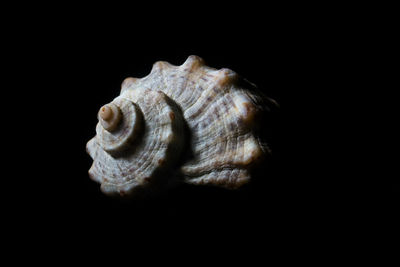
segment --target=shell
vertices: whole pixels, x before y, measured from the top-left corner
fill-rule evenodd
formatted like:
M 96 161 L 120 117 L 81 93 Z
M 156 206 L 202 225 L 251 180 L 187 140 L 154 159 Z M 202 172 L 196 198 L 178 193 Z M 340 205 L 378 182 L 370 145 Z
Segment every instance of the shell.
M 201 58 L 190 55 L 183 65 L 177 66 L 161 61 L 155 63 L 149 75 L 143 78 L 128 78 L 124 80 L 120 94 L 110 103 L 101 108 L 98 115 L 99 122 L 96 127 L 96 136 L 87 143 L 87 151 L 94 161 L 88 175 L 95 181 L 101 184 L 101 189 L 104 193 L 112 195 L 134 195 L 137 189 L 146 188 L 161 182 L 168 184 L 170 177 L 180 177 L 179 181 L 192 184 L 216 185 L 228 188 L 237 188 L 249 181 L 251 167 L 269 152 L 268 148 L 254 132 L 258 112 L 265 111 L 267 98 L 259 92 L 248 82 L 244 88 L 241 78 L 232 70 L 224 68 L 219 70 L 206 66 Z

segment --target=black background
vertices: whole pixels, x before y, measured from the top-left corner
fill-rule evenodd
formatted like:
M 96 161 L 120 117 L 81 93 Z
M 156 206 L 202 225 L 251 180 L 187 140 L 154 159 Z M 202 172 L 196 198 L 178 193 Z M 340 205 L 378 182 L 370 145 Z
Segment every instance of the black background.
M 234 252 L 253 247 L 283 254 L 287 251 L 299 251 L 310 243 L 315 250 L 324 251 L 323 247 L 315 248 L 331 240 L 339 241 L 364 238 L 365 222 L 391 211 L 389 206 L 381 206 L 383 198 L 395 206 L 398 201 L 398 186 L 394 178 L 376 184 L 374 179 L 361 176 L 351 150 L 339 138 L 343 135 L 353 137 L 351 131 L 342 130 L 353 123 L 340 121 L 345 105 L 338 96 L 344 92 L 349 98 L 355 85 L 348 80 L 359 46 L 354 43 L 360 33 L 359 28 L 339 25 L 340 18 L 326 20 L 329 11 L 324 10 L 316 14 L 304 7 L 300 10 L 293 6 L 280 9 L 237 6 L 235 11 L 205 7 L 188 8 L 183 11 L 157 6 L 157 12 L 142 12 L 140 8 L 121 10 L 114 12 L 92 8 L 66 10 L 34 16 L 16 30 L 10 31 L 9 48 L 3 52 L 12 58 L 8 68 L 18 74 L 12 76 L 13 88 L 13 102 L 25 108 L 15 116 L 24 119 L 23 130 L 10 134 L 19 140 L 18 147 L 13 146 L 10 165 L 12 170 L 4 209 L 10 213 L 10 225 L 16 227 L 26 242 L 43 238 L 48 245 L 71 241 L 85 249 L 95 240 L 105 251 L 121 241 L 150 248 L 157 246 L 168 247 L 177 240 L 180 249 L 198 251 L 200 242 L 203 250 L 215 253 L 225 248 Z M 95 134 L 97 109 L 118 95 L 123 79 L 130 76 L 139 78 L 147 75 L 155 61 L 164 60 L 176 65 L 182 64 L 189 55 L 199 55 L 209 66 L 230 68 L 249 80 L 281 105 L 263 123 L 271 126 L 267 136 L 273 154 L 263 166 L 255 171 L 253 182 L 238 191 L 182 185 L 161 196 L 128 202 L 110 199 L 99 192 L 99 185 L 89 179 L 87 173 L 92 161 L 85 151 L 86 142 Z M 23 150 L 24 160 L 18 160 Z

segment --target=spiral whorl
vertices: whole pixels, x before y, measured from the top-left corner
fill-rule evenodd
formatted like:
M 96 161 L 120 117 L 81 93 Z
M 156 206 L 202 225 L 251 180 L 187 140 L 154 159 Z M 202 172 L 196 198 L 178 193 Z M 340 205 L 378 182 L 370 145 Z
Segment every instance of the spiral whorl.
M 100 108 L 99 115 L 99 122 L 96 129 L 100 146 L 106 151 L 112 155 L 116 155 L 120 152 L 124 151 L 140 132 L 142 127 L 142 115 L 140 110 L 134 102 L 120 97 Z

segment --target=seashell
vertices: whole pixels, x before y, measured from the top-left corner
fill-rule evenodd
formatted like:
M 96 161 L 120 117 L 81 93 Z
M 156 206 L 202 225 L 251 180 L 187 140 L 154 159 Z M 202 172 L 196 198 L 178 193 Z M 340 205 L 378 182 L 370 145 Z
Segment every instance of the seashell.
M 168 184 L 175 176 L 179 182 L 201 185 L 213 185 L 229 188 L 237 188 L 249 181 L 251 168 L 269 152 L 267 145 L 254 133 L 258 113 L 268 109 L 268 103 L 274 103 L 255 89 L 249 82 L 243 87 L 242 79 L 233 71 L 225 68 L 219 70 L 206 66 L 201 58 L 190 55 L 183 65 L 177 66 L 161 61 L 155 63 L 149 75 L 143 78 L 128 78 L 124 80 L 120 94 L 110 103 L 100 108 L 98 115 L 99 122 L 96 127 L 96 136 L 87 143 L 87 151 L 94 161 L 88 173 L 93 180 L 101 184 L 101 191 L 109 195 L 133 195 L 139 189 L 145 189 L 157 184 Z

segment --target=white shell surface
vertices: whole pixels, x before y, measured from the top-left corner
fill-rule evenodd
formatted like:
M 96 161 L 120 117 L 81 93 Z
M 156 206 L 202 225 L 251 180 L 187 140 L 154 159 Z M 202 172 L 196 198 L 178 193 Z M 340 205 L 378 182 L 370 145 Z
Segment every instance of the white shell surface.
M 93 164 L 89 172 L 91 178 L 101 184 L 101 190 L 107 194 L 116 194 L 123 195 L 132 193 L 135 188 L 151 183 L 155 176 L 156 172 L 173 164 L 180 152 L 184 139 L 182 135 L 182 119 L 176 109 L 167 103 L 167 97 L 164 93 L 143 88 L 138 88 L 135 93 L 128 92 L 116 98 L 112 103 L 123 103 L 128 101 L 134 104 L 140 112 L 127 112 L 123 118 L 128 123 L 122 122 L 120 131 L 116 133 L 121 139 L 126 140 L 122 143 L 118 143 L 118 148 L 121 155 L 114 155 L 104 150 L 102 137 L 100 134 L 103 130 L 100 123 L 97 125 L 98 131 L 98 135 L 87 143 L 87 151 L 94 160 Z M 126 136 L 131 136 L 132 129 L 137 127 L 138 119 L 133 123 L 132 117 L 136 117 L 142 115 L 141 134 L 135 134 L 137 138 L 128 142 Z M 108 133 L 108 135 L 113 135 L 113 133 Z
M 186 162 L 180 167 L 186 182 L 196 184 L 211 184 L 235 188 L 247 182 L 250 178 L 247 170 L 248 166 L 262 156 L 266 147 L 252 134 L 252 125 L 255 114 L 261 109 L 257 100 L 263 97 L 251 91 L 236 85 L 238 75 L 231 70 L 227 69 L 216 70 L 205 65 L 202 59 L 196 56 L 190 56 L 182 66 L 175 66 L 163 61 L 155 63 L 150 74 L 142 79 L 129 79 L 122 87 L 122 92 L 133 91 L 143 86 L 157 90 L 161 90 L 178 104 L 182 110 L 185 121 L 190 128 L 191 138 L 191 147 L 194 157 Z
M 160 170 L 170 169 L 187 183 L 215 185 L 230 188 L 237 188 L 249 181 L 251 168 L 264 154 L 269 152 L 268 147 L 254 134 L 254 127 L 258 112 L 264 109 L 263 104 L 265 97 L 255 90 L 244 87 L 238 81 L 240 77 L 233 71 L 225 68 L 219 70 L 206 66 L 200 57 L 190 56 L 181 66 L 175 66 L 163 61 L 156 62 L 149 75 L 143 78 L 127 78 L 122 85 L 121 94 L 111 102 L 121 109 L 122 119 L 119 129 L 110 132 L 103 128 L 102 123 L 97 124 L 97 135 L 87 144 L 87 151 L 94 160 L 93 165 L 89 172 L 92 179 L 100 183 L 102 191 L 108 194 L 116 193 L 122 195 L 132 193 L 134 189 L 153 181 Z

